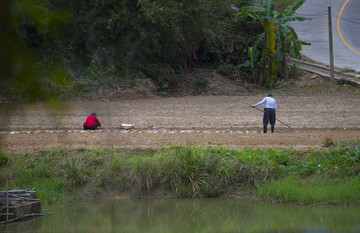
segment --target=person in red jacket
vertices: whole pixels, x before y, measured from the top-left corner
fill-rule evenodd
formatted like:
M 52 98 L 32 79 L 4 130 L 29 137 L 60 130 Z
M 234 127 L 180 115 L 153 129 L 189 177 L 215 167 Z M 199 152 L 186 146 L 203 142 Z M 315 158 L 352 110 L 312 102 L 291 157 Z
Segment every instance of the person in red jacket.
M 100 121 L 97 118 L 97 117 L 96 113 L 91 113 L 93 114 L 89 115 L 83 125 L 85 131 L 86 130 L 96 130 L 98 126 L 99 128 L 101 125 Z

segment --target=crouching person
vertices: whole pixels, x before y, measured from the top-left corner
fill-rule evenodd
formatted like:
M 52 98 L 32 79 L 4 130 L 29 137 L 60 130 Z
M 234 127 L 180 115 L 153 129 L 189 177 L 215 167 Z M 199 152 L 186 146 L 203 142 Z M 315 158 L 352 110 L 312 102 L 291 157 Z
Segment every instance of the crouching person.
M 83 125 L 85 131 L 86 130 L 96 130 L 99 126 L 100 128 L 101 124 L 97 117 L 96 113 L 91 113 L 93 114 L 89 115 Z

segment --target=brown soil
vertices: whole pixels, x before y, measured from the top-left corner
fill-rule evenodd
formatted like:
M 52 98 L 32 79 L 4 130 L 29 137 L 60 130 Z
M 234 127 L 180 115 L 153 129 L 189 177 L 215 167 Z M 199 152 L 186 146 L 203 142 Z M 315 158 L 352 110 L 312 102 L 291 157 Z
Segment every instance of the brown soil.
M 277 121 L 275 134 L 262 134 L 262 112 L 247 106 L 261 100 L 265 95 L 241 96 L 192 96 L 168 98 L 155 97 L 151 98 L 124 99 L 100 101 L 78 101 L 68 102 L 52 111 L 44 104 L 0 105 L 0 120 L 1 128 L 0 137 L 1 149 L 10 152 L 21 152 L 42 149 L 64 148 L 123 147 L 165 147 L 171 145 L 189 145 L 221 146 L 235 148 L 251 147 L 256 148 L 305 148 L 309 147 L 318 148 L 323 147 L 326 137 L 338 142 L 355 141 L 360 140 L 360 95 L 344 93 L 323 94 L 283 94 L 274 96 L 278 103 L 277 117 L 281 122 Z M 102 124 L 101 130 L 82 132 L 82 125 L 87 115 L 95 111 Z M 121 129 L 121 123 L 135 123 L 135 128 L 126 131 Z

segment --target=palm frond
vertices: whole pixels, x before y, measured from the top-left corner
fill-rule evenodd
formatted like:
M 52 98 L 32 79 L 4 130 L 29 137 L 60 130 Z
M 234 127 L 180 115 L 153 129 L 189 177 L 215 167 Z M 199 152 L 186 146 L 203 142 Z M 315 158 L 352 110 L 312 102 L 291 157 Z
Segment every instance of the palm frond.
M 286 8 L 284 12 L 285 15 L 290 15 L 294 14 L 296 10 L 304 4 L 307 0 L 299 0 L 295 2 Z
M 264 16 L 268 18 L 272 18 L 273 16 L 274 7 L 275 5 L 274 0 L 263 0 Z
M 240 9 L 242 10 L 251 11 L 257 13 L 263 13 L 264 15 L 265 9 L 264 7 L 252 6 L 246 6 Z
M 312 18 L 303 17 L 292 15 L 279 15 L 279 16 L 275 18 L 276 22 L 276 23 L 281 24 L 289 22 L 298 21 L 312 20 L 310 19 Z
M 262 17 L 255 12 L 248 10 L 243 9 L 237 14 L 240 16 L 249 16 L 255 20 L 257 20 L 261 23 L 263 27 L 265 27 L 264 22 L 264 20 L 260 18 Z

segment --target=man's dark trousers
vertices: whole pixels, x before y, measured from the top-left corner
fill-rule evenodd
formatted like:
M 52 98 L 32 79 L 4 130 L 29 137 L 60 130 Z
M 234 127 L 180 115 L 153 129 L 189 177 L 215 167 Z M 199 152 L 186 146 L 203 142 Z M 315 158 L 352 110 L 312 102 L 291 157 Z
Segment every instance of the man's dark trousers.
M 265 108 L 264 111 L 263 122 L 264 128 L 263 132 L 266 133 L 267 133 L 267 125 L 270 119 L 271 130 L 271 133 L 274 133 L 274 127 L 276 119 L 276 110 L 271 108 Z

